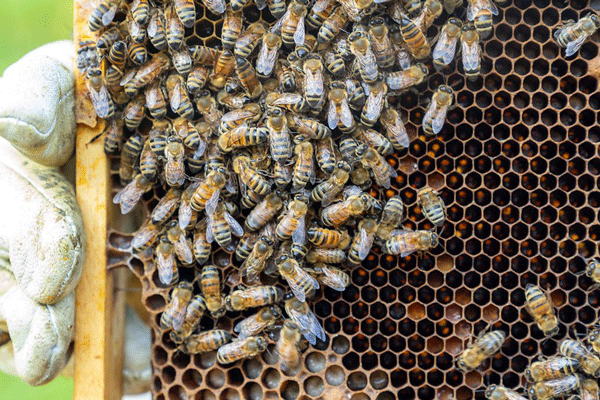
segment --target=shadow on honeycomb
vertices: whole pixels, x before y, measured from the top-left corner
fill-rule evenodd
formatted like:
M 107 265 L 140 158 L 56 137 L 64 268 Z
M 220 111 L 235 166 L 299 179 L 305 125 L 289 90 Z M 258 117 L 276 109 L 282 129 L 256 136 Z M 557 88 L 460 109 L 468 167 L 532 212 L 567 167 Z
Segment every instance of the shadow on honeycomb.
M 440 188 L 448 213 L 440 247 L 418 260 L 413 256 L 402 259 L 375 251 L 352 274 L 352 284 L 342 293 L 326 288 L 315 302 L 315 312 L 329 337 L 304 353 L 303 368 L 297 377 L 287 377 L 280 371 L 277 356 L 272 347 L 260 357 L 223 368 L 215 363 L 215 352 L 191 356 L 178 352 L 168 336 L 158 330 L 158 320 L 168 296 L 168 289 L 160 284 L 150 258 L 131 257 L 127 251 L 130 235 L 111 230 L 109 238 L 109 265 L 127 265 L 142 279 L 143 301 L 153 317 L 153 392 L 156 399 L 234 400 L 335 398 L 356 400 L 421 399 L 483 399 L 483 387 L 494 382 L 518 389 L 525 383 L 523 373 L 528 364 L 541 354 L 549 356 L 557 352 L 557 340 L 583 332 L 595 321 L 600 299 L 599 291 L 590 291 L 591 281 L 582 274 L 586 258 L 597 255 L 597 243 L 600 239 L 600 188 L 599 123 L 600 97 L 597 80 L 588 75 L 588 62 L 599 53 L 596 42 L 585 43 L 577 56 L 567 61 L 552 38 L 552 30 L 563 20 L 580 18 L 589 11 L 587 1 L 514 0 L 494 18 L 495 34 L 483 44 L 484 58 L 481 77 L 473 82 L 465 81 L 462 66 L 451 65 L 443 74 L 433 74 L 422 97 L 429 98 L 435 88 L 446 81 L 456 90 L 458 106 L 448 113 L 448 122 L 436 139 L 415 138 L 408 150 L 389 159 L 393 166 L 416 165 L 413 170 L 400 168 L 392 189 L 382 194 L 387 197 L 399 193 L 410 209 L 408 227 L 431 229 L 416 205 L 416 191 L 427 184 Z M 454 370 L 453 361 L 469 337 L 492 325 L 509 333 L 502 351 L 476 371 L 464 375 Z M 534 283 L 550 291 L 562 326 L 556 340 L 546 340 L 523 309 L 525 284 Z M 222 24 L 215 15 L 204 15 L 188 33 L 188 44 L 217 45 Z M 424 110 L 417 95 L 408 92 L 399 99 L 410 132 L 417 132 Z M 201 327 L 229 329 L 247 314 L 222 317 L 217 323 L 206 317 Z M 221 250 L 212 256 L 215 265 L 232 266 L 232 255 Z M 162 192 L 145 195 L 145 212 L 153 208 Z M 253 5 L 244 11 L 250 23 L 261 17 Z M 119 171 L 115 160 L 111 172 L 116 193 Z M 182 279 L 193 278 L 194 269 L 181 271 Z M 600 11 L 600 1 L 593 0 L 590 8 Z M 438 34 L 434 26 L 428 36 Z

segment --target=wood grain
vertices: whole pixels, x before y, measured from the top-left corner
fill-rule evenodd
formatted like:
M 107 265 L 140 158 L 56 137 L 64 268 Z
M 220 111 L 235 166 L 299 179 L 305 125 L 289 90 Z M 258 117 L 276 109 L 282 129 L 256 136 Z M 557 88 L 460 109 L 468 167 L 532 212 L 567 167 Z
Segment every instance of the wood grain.
M 107 223 L 111 217 L 110 212 L 110 195 L 109 162 L 103 151 L 103 139 L 92 141 L 103 129 L 105 123 L 99 122 L 92 128 L 82 123 L 78 123 L 76 141 L 76 194 L 82 213 L 87 235 L 87 250 L 82 278 L 76 290 L 76 310 L 74 390 L 74 400 L 89 400 L 93 399 L 112 400 L 120 399 L 122 394 L 122 381 L 121 377 L 123 353 L 123 337 L 125 301 L 125 292 L 114 290 L 125 285 L 124 271 L 106 269 L 107 259 L 106 247 L 107 233 Z M 87 26 L 87 19 L 94 2 L 79 0 L 74 1 L 74 40 L 76 44 L 91 38 Z M 78 112 L 82 110 L 90 110 L 91 104 L 88 99 L 85 78 L 76 72 L 76 100 Z

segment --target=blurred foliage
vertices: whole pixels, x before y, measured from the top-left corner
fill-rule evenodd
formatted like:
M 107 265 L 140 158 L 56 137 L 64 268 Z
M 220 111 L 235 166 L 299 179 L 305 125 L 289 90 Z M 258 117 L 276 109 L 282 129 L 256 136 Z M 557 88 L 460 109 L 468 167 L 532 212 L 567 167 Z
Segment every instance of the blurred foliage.
M 25 54 L 39 46 L 52 41 L 72 38 L 73 14 L 73 5 L 71 0 L 1 0 L 0 5 L 0 74 L 4 71 L 6 67 L 16 61 Z
M 31 387 L 22 382 L 19 378 L 13 377 L 0 372 L 0 399 L 31 400 L 68 400 L 73 399 L 73 391 L 74 385 L 72 379 L 60 376 L 45 386 Z
M 30 51 L 43 44 L 62 39 L 72 39 L 73 7 L 71 0 L 1 0 L 0 5 L 0 74 L 8 66 Z M 30 387 L 19 379 L 0 372 L 0 399 L 37 400 L 65 400 L 73 398 L 73 380 L 68 378 L 59 377 L 47 385 L 36 387 Z

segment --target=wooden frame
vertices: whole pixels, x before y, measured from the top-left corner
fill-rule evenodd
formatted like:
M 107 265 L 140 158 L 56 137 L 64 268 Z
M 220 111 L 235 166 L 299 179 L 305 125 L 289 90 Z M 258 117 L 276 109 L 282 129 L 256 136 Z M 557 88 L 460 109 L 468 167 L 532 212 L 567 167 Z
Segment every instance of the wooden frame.
M 103 152 L 103 140 L 90 141 L 97 135 L 103 131 L 104 121 L 99 121 L 93 129 L 82 123 L 77 123 L 76 144 L 76 189 L 77 199 L 81 209 L 87 237 L 87 248 L 81 280 L 76 291 L 74 390 L 74 400 L 120 400 L 122 395 L 122 378 L 123 342 L 125 311 L 125 292 L 116 288 L 124 286 L 125 275 L 118 269 L 107 271 L 107 254 L 106 250 L 107 224 L 111 217 L 111 189 L 109 173 L 109 161 Z M 96 2 L 81 0 L 74 0 L 74 44 L 90 39 L 87 26 L 87 19 Z M 85 79 L 76 72 L 76 99 L 82 99 L 86 94 Z

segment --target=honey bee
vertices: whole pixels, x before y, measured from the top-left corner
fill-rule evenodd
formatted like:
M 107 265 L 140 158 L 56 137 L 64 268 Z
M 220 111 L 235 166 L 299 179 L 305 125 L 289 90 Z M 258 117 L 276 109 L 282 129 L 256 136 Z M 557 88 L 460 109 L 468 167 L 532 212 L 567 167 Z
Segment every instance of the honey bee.
M 268 195 L 255 207 L 252 210 L 248 215 L 245 221 L 245 228 L 249 231 L 257 231 L 274 218 L 279 212 L 283 206 L 282 198 L 280 192 L 273 192 Z
M 249 128 L 245 123 L 243 125 L 226 132 L 219 137 L 218 141 L 218 145 L 221 150 L 225 152 L 229 152 L 237 148 L 257 145 L 267 141 L 269 132 L 264 128 Z
M 344 29 L 348 22 L 348 16 L 345 11 L 343 7 L 337 7 L 323 22 L 320 28 L 318 33 L 317 38 L 318 43 L 328 43 L 334 40 L 337 35 Z
M 568 375 L 560 378 L 547 381 L 538 382 L 528 389 L 528 392 L 530 400 L 549 400 L 558 397 L 562 397 L 571 392 L 580 388 L 582 380 L 580 374 L 574 374 L 572 375 Z
M 232 311 L 241 311 L 246 309 L 264 306 L 277 303 L 283 299 L 283 292 L 280 288 L 272 286 L 255 286 L 248 289 L 242 290 L 235 290 L 225 298 L 225 305 L 227 310 Z
M 193 263 L 194 259 L 192 247 L 191 242 L 186 237 L 186 233 L 179 226 L 177 220 L 172 220 L 167 227 L 167 236 L 169 241 L 173 244 L 173 248 L 177 257 L 182 264 L 187 266 Z
M 575 359 L 579 361 L 581 365 L 581 369 L 587 374 L 591 375 L 597 379 L 600 375 L 600 357 L 597 355 L 589 351 L 581 341 L 579 341 L 568 339 L 563 339 L 559 345 L 559 351 L 563 356 Z
M 308 56 L 308 57 L 304 63 L 304 95 L 310 107 L 317 108 L 322 104 L 324 97 L 324 86 L 323 79 L 324 77 L 323 72 L 324 68 L 320 56 L 313 54 Z
M 380 239 L 384 241 L 389 240 L 392 231 L 398 227 L 402 221 L 404 212 L 404 205 L 402 199 L 398 196 L 392 196 L 386 203 L 384 207 L 380 218 L 376 235 Z
M 385 83 L 381 82 L 377 82 L 370 86 L 369 93 L 367 97 L 366 102 L 361 114 L 361 123 L 367 127 L 372 127 L 378 120 L 385 103 L 385 97 L 387 93 L 387 87 Z
M 136 94 L 138 90 L 149 84 L 162 75 L 169 67 L 171 63 L 169 57 L 163 53 L 158 53 L 136 72 L 135 76 L 130 80 L 124 84 L 125 88 L 125 92 L 128 96 L 132 97 Z
M 330 90 L 328 95 L 329 103 L 328 117 L 327 117 L 329 129 L 335 129 L 337 126 L 340 121 L 345 127 L 349 128 L 354 125 L 354 120 L 348 104 L 348 95 L 346 91 L 346 87 L 344 83 L 339 81 L 335 81 L 330 84 Z
M 249 103 L 240 109 L 234 110 L 224 114 L 219 125 L 218 132 L 221 137 L 228 132 L 243 125 L 247 122 L 257 122 L 262 115 L 262 110 L 258 104 L 254 103 Z M 220 145 L 222 143 L 221 149 L 229 148 L 230 146 L 226 146 L 227 141 L 223 141 L 219 140 Z M 257 143 L 247 144 L 250 145 L 255 145 L 259 143 Z
M 371 170 L 375 179 L 376 183 L 380 186 L 387 188 L 391 188 L 391 179 L 397 177 L 397 173 L 387 162 L 383 156 L 382 156 L 374 149 L 365 144 L 356 147 L 355 154 L 364 167 Z
M 372 49 L 379 67 L 384 68 L 389 68 L 393 66 L 395 62 L 395 57 L 390 39 L 388 35 L 388 30 L 383 17 L 377 17 L 370 20 L 370 24 L 369 33 L 371 40 Z
M 213 318 L 218 318 L 225 314 L 224 301 L 221 295 L 221 285 L 218 268 L 210 264 L 203 267 L 200 280 L 200 286 L 204 300 L 206 305 L 206 309 L 210 312 Z
M 295 146 L 294 152 L 296 156 L 296 160 L 294 166 L 292 182 L 294 191 L 296 192 L 305 187 L 309 181 L 314 180 L 315 171 L 314 164 L 314 147 L 310 141 L 303 141 Z
M 358 63 L 359 73 L 365 83 L 372 83 L 376 81 L 379 75 L 376 59 L 366 33 L 359 31 L 355 31 L 347 38 L 350 42 L 350 49 L 355 56 Z
M 163 329 L 167 329 L 171 328 L 175 330 L 181 329 L 186 316 L 187 308 L 193 296 L 193 291 L 192 284 L 184 281 L 179 283 L 172 291 L 169 302 L 162 313 L 160 321 L 160 327 Z
M 226 86 L 227 81 L 231 75 L 235 72 L 235 57 L 233 53 L 228 49 L 224 49 L 217 58 L 214 68 L 213 72 L 210 77 L 209 84 L 212 88 L 217 89 L 221 89 Z
M 252 251 L 245 260 L 240 268 L 240 277 L 246 277 L 249 282 L 254 281 L 260 274 L 264 268 L 266 260 L 273 254 L 273 249 L 274 243 L 270 238 L 262 236 L 258 240 L 254 245 Z
M 188 49 L 193 60 L 195 64 L 210 67 L 212 67 L 220 54 L 218 50 L 205 46 L 199 45 L 194 46 L 189 46 Z
M 279 307 L 275 305 L 271 305 L 261 309 L 255 314 L 249 317 L 248 317 L 236 324 L 234 328 L 234 332 L 238 333 L 238 340 L 242 340 L 257 335 L 264 330 L 274 325 L 281 316 L 281 311 Z
M 114 204 L 120 204 L 121 213 L 126 214 L 130 212 L 140 200 L 143 194 L 151 190 L 152 188 L 152 183 L 145 178 L 142 174 L 137 174 L 130 183 L 129 183 L 114 196 L 113 201 Z
M 463 0 L 443 0 L 443 4 L 445 11 L 449 14 L 453 14 L 455 9 L 463 5 Z
M 144 251 L 152 246 L 160 233 L 162 229 L 160 226 L 154 224 L 148 221 L 137 231 L 136 231 L 131 241 L 131 248 L 134 253 L 139 253 Z
M 293 237 L 295 242 L 302 242 L 302 239 L 306 236 L 305 223 L 305 216 L 308 210 L 308 200 L 300 196 L 296 196 L 296 198 L 289 203 L 286 211 L 276 227 L 276 235 L 279 240 L 287 240 Z
M 361 131 L 361 135 L 364 142 L 375 149 L 379 154 L 384 155 L 390 155 L 394 150 L 392 143 L 389 139 L 380 133 L 372 129 L 365 129 Z M 383 119 L 383 113 L 381 117 Z
M 205 85 L 208 79 L 209 75 L 209 70 L 207 67 L 200 65 L 196 65 L 192 67 L 192 68 L 187 78 L 186 84 L 188 93 L 192 96 L 200 92 L 200 91 Z
M 475 30 L 475 26 L 472 24 L 466 24 L 462 29 L 461 39 L 462 55 L 463 66 L 466 78 L 472 81 L 476 80 L 480 73 L 481 67 L 481 57 L 482 51 L 479 42 L 479 33 Z
M 505 332 L 497 330 L 484 334 L 482 333 L 478 336 L 474 343 L 469 342 L 467 348 L 456 358 L 456 368 L 465 373 L 473 370 L 479 367 L 485 359 L 489 358 L 500 350 L 506 338 Z
M 166 25 L 166 38 L 168 47 L 173 50 L 177 50 L 181 48 L 184 44 L 184 37 L 185 33 L 183 24 L 174 11 L 171 6 L 165 11 Z
M 440 16 L 443 10 L 443 6 L 440 0 L 425 0 L 422 11 L 413 21 L 417 26 L 421 32 L 426 33 L 428 29 L 433 23 L 434 20 Z
M 267 108 L 276 107 L 280 107 L 293 112 L 302 113 L 308 110 L 309 106 L 308 104 L 302 95 L 295 93 L 285 93 L 281 94 L 277 93 L 269 93 L 265 99 L 265 104 Z
M 372 247 L 378 226 L 377 221 L 371 218 L 367 218 L 360 221 L 358 225 L 358 232 L 355 236 L 349 249 L 347 257 L 350 264 L 355 266 L 360 264 L 368 255 Z
M 553 309 L 552 301 L 549 295 L 543 293 L 540 288 L 532 284 L 527 284 L 525 291 L 526 304 L 525 307 L 527 311 L 532 317 L 541 331 L 547 336 L 553 336 L 558 333 L 558 322 Z
M 167 222 L 175 212 L 177 209 L 181 200 L 182 192 L 181 190 L 174 188 L 170 188 L 166 193 L 159 201 L 153 210 L 150 217 L 153 224 L 157 225 L 161 225 Z
M 286 118 L 284 112 L 279 108 L 272 108 L 267 110 L 266 114 L 267 116 L 267 128 L 269 129 L 270 139 L 270 153 L 273 160 L 280 163 L 289 161 L 292 155 L 292 145 Z
M 434 93 L 432 97 L 431 102 L 428 107 L 423 118 L 423 129 L 426 135 L 430 136 L 437 135 L 442 129 L 446 119 L 447 112 L 452 105 L 454 100 L 454 94 L 452 88 L 446 85 L 441 85 Z
M 305 301 L 306 297 L 312 297 L 316 291 L 320 287 L 318 281 L 300 267 L 298 261 L 285 255 L 278 259 L 277 266 L 280 274 L 286 281 L 294 294 L 301 302 Z
M 263 90 L 262 84 L 259 81 L 255 71 L 250 62 L 249 62 L 244 58 L 236 56 L 236 71 L 241 84 L 244 88 L 246 92 L 252 99 L 256 99 L 262 94 Z
M 148 38 L 149 38 L 152 45 L 159 51 L 164 50 L 167 46 L 167 42 L 166 23 L 165 19 L 164 14 L 157 9 L 155 9 L 150 17 L 150 20 L 148 24 L 147 31 Z
M 281 37 L 274 33 L 270 32 L 265 35 L 262 38 L 261 46 L 259 52 L 256 63 L 256 72 L 259 77 L 263 78 L 267 78 L 272 75 L 282 42 Z
M 575 373 L 580 366 L 580 362 L 575 359 L 564 357 L 555 356 L 547 359 L 534 362 L 525 370 L 525 376 L 528 382 L 536 382 L 555 379 L 567 375 Z
M 590 378 L 582 380 L 584 381 L 581 384 L 581 400 L 596 400 L 600 397 L 598 384 L 595 379 L 588 379 Z
M 176 71 L 180 74 L 185 75 L 189 74 L 192 68 L 193 60 L 190 52 L 185 46 L 181 46 L 178 50 L 170 50 L 172 61 Z
M 215 329 L 207 331 L 194 335 L 192 335 L 185 339 L 181 346 L 184 353 L 191 354 L 199 354 L 209 352 L 218 349 L 231 341 L 231 335 L 228 331 Z
M 297 132 L 304 137 L 311 139 L 320 140 L 331 137 L 331 130 L 326 126 L 322 124 L 315 120 L 303 117 L 293 113 L 289 113 L 287 116 L 287 123 L 289 127 Z
M 396 91 L 403 91 L 413 86 L 418 85 L 424 82 L 429 72 L 428 68 L 424 65 L 420 63 L 408 67 L 409 68 L 402 71 L 398 71 L 389 73 L 386 78 L 386 83 L 389 89 Z
M 491 385 L 485 390 L 485 397 L 489 400 L 527 400 L 527 398 L 521 395 L 515 391 L 507 388 L 503 386 Z
M 121 3 L 121 0 L 102 0 L 94 9 L 91 13 L 89 19 L 88 24 L 90 31 L 94 32 L 100 30 L 106 26 L 110 25 L 113 20 L 116 13 Z
M 166 82 L 166 86 L 168 93 L 170 108 L 176 113 L 189 120 L 191 120 L 194 116 L 194 110 L 193 105 L 185 89 L 185 80 L 181 75 L 174 73 L 167 77 Z
M 174 4 L 174 8 L 177 15 L 184 27 L 188 28 L 192 28 L 194 26 L 196 15 L 195 5 L 193 0 L 175 0 L 173 4 Z
M 366 203 L 363 196 L 356 195 L 352 196 L 345 200 L 328 206 L 321 211 L 321 221 L 328 226 L 338 227 L 344 224 L 351 217 L 360 215 L 366 210 Z
M 164 150 L 164 154 L 166 161 L 164 168 L 165 179 L 168 185 L 174 187 L 178 187 L 184 184 L 186 178 L 184 168 L 184 154 L 185 150 L 181 139 L 175 136 L 170 136 L 168 142 Z
M 590 343 L 593 349 L 596 353 L 598 353 L 600 349 L 600 326 L 598 322 L 596 322 L 593 329 L 588 333 L 587 338 L 588 343 Z
M 433 62 L 434 66 L 438 71 L 443 69 L 451 63 L 454 58 L 458 41 L 461 36 L 462 28 L 462 23 L 458 18 L 450 17 L 443 27 L 432 52 Z
M 144 116 L 145 103 L 146 103 L 144 94 L 139 94 L 132 100 L 128 103 L 123 111 L 123 115 L 126 127 L 130 130 L 134 130 L 140 125 L 142 120 Z
M 431 231 L 419 230 L 415 231 L 409 230 L 395 230 L 390 233 L 390 237 L 385 243 L 383 250 L 388 254 L 395 255 L 400 255 L 400 257 L 405 257 L 415 252 L 423 253 L 437 246 L 439 238 L 437 234 Z
M 186 314 L 180 328 L 173 327 L 173 331 L 169 334 L 172 341 L 178 344 L 183 342 L 187 338 L 194 333 L 194 332 L 200 324 L 204 312 L 206 307 L 204 301 L 200 295 L 197 295 L 192 298 L 186 309 Z
M 283 17 L 285 15 L 287 8 L 285 0 L 267 0 L 267 5 L 270 11 L 274 18 L 279 19 Z
M 343 159 L 347 161 L 348 168 L 346 170 L 350 171 L 357 168 L 355 167 L 360 167 L 359 165 L 353 166 L 355 168 L 351 168 L 348 163 L 354 164 L 356 160 L 355 151 L 359 144 L 355 138 L 351 136 L 342 137 L 339 143 L 339 151 Z
M 335 152 L 332 139 L 327 137 L 326 139 L 318 140 L 315 145 L 316 155 L 316 159 L 319 166 L 324 173 L 331 174 L 335 170 L 336 164 Z
M 179 279 L 179 275 L 174 253 L 173 245 L 169 242 L 167 237 L 164 236 L 159 239 L 159 243 L 155 249 L 155 256 L 157 269 L 160 282 L 165 285 L 169 285 L 178 281 Z
M 96 67 L 92 67 L 87 70 L 86 76 L 87 78 L 87 85 L 92 103 L 97 116 L 104 119 L 110 119 L 114 117 L 115 113 L 115 108 L 114 103 L 103 78 L 101 69 Z
M 242 11 L 233 11 L 231 8 L 226 10 L 223 21 L 222 34 L 222 40 L 223 48 L 231 50 L 233 49 L 237 40 L 241 33 L 242 27 Z
M 311 264 L 317 264 L 321 263 L 332 264 L 337 264 L 341 263 L 345 261 L 347 257 L 345 251 L 341 249 L 334 249 L 317 247 L 310 250 L 306 255 L 306 261 Z
M 318 263 L 311 267 L 312 271 L 317 274 L 317 279 L 324 285 L 338 291 L 344 291 L 346 287 L 350 284 L 350 276 L 346 273 L 340 269 L 323 263 Z
M 346 68 L 345 63 L 343 58 L 337 54 L 332 50 L 327 50 L 322 52 L 323 60 L 328 71 L 333 75 L 337 77 L 341 77 L 346 75 Z
M 307 231 L 307 239 L 316 246 L 324 248 L 346 248 L 350 242 L 350 237 L 346 230 L 335 230 L 323 228 L 315 226 L 311 226 Z
M 233 167 L 234 171 L 238 176 L 241 182 L 251 190 L 262 196 L 270 192 L 270 182 L 264 178 L 256 171 L 251 167 L 250 160 L 247 156 L 240 155 L 234 158 L 233 163 Z
M 275 183 L 278 189 L 284 189 L 291 183 L 293 175 L 293 164 L 285 164 L 277 162 L 274 165 L 273 174 Z
M 160 81 L 155 81 L 146 88 L 145 93 L 145 103 L 148 110 L 152 117 L 156 119 L 162 119 L 166 117 L 167 109 L 167 102 L 166 97 L 168 96 L 164 91 Z
M 278 87 L 280 92 L 286 93 L 293 92 L 296 88 L 296 79 L 295 75 L 287 64 L 287 63 L 280 60 L 275 62 L 274 72 L 278 82 Z
M 303 45 L 305 40 L 305 18 L 307 14 L 307 9 L 306 5 L 298 0 L 292 0 L 289 4 L 286 12 L 281 19 L 281 39 L 286 46 Z
M 445 219 L 445 205 L 437 192 L 429 187 L 423 187 L 417 193 L 417 203 L 421 208 L 423 215 L 432 222 L 435 226 L 439 227 L 443 226 Z
M 224 204 L 222 202 L 218 202 L 213 208 L 207 205 L 206 211 L 207 211 L 208 220 L 206 234 L 207 241 L 211 243 L 215 240 L 219 246 L 224 247 L 231 243 L 232 239 L 232 234 L 239 237 L 243 236 L 244 232 L 241 226 L 231 215 L 226 209 Z
M 194 256 L 198 264 L 201 265 L 205 264 L 208 260 L 210 256 L 211 252 L 211 244 L 207 241 L 206 234 L 206 220 L 202 220 L 197 226 L 194 232 L 193 243 L 193 248 Z
M 315 31 L 320 29 L 324 22 L 333 12 L 337 2 L 332 0 L 317 0 L 313 5 L 310 11 L 307 16 L 306 21 L 307 26 Z
M 568 57 L 576 53 L 581 47 L 596 31 L 600 26 L 600 18 L 594 13 L 589 13 L 578 21 L 570 20 L 566 21 L 554 32 L 553 36 L 557 42 L 558 45 L 566 49 L 565 54 Z M 489 9 L 494 15 L 497 15 L 497 11 L 493 13 L 493 8 Z M 478 11 L 477 14 L 482 13 L 484 11 Z
M 239 339 L 220 347 L 217 352 L 217 362 L 220 364 L 229 364 L 242 359 L 254 357 L 266 350 L 267 342 L 263 337 L 250 337 L 245 339 Z
M 498 9 L 492 0 L 468 0 L 467 15 L 467 20 L 474 22 L 477 32 L 482 39 L 488 38 L 492 31 L 493 16 L 498 15 Z
M 241 33 L 236 42 L 234 48 L 234 54 L 247 59 L 251 55 L 258 43 L 265 35 L 267 33 L 265 23 L 261 21 L 258 21 L 251 24 Z M 235 1 L 232 1 L 232 7 L 233 11 L 237 11 L 234 6 Z
M 294 375 L 294 373 L 299 368 L 301 359 L 300 344 L 302 334 L 296 322 L 286 319 L 283 323 L 279 339 L 276 346 L 276 350 L 281 362 L 281 370 L 288 375 Z
M 292 297 L 285 301 L 285 309 L 290 319 L 298 325 L 303 335 L 312 345 L 316 344 L 316 339 L 318 338 L 325 342 L 326 338 L 325 332 L 317 319 L 310 309 L 309 305 L 306 302 L 302 301 L 295 297 Z
M 428 57 L 430 53 L 430 46 L 425 35 L 413 21 L 403 16 L 400 20 L 400 34 L 405 43 L 408 50 L 416 60 L 422 60 Z
M 121 156 L 119 171 L 119 175 L 122 182 L 130 182 L 134 173 L 134 168 L 142 151 L 143 145 L 142 139 L 140 133 L 135 133 L 124 144 Z

